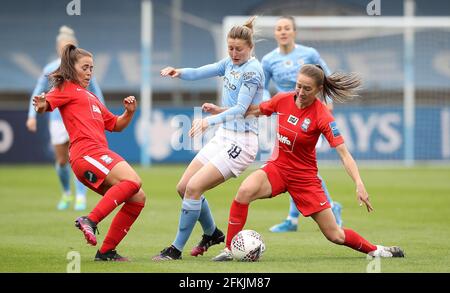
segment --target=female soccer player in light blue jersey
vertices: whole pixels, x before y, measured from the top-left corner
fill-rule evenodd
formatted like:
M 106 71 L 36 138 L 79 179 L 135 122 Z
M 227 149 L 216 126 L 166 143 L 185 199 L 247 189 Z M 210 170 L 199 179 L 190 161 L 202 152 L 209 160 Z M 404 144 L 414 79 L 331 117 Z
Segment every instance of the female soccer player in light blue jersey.
M 291 16 L 283 16 L 276 22 L 274 35 L 278 45 L 276 49 L 265 55 L 261 61 L 265 76 L 265 83 L 264 100 L 270 99 L 269 87 L 270 79 L 274 82 L 277 92 L 289 92 L 295 90 L 296 80 L 299 71 L 303 64 L 316 64 L 321 66 L 326 74 L 329 75 L 330 71 L 328 67 L 314 48 L 303 46 L 295 43 L 296 33 L 296 28 L 295 19 Z M 290 198 L 290 205 L 288 217 L 285 221 L 270 228 L 271 232 L 280 232 L 297 231 L 298 219 L 300 214 L 292 198 Z M 341 205 L 337 202 L 332 201 L 324 181 L 319 177 L 322 181 L 322 186 L 332 207 L 333 213 L 339 226 L 342 226 L 341 211 Z M 332 101 L 327 97 L 325 97 L 330 112 L 333 107 Z M 321 136 L 316 147 L 319 147 L 322 142 Z
M 54 149 L 56 163 L 55 164 L 56 171 L 60 182 L 63 189 L 63 193 L 57 207 L 60 210 L 66 210 L 74 200 L 71 194 L 70 182 L 71 172 L 68 162 L 69 138 L 68 134 L 63 123 L 61 115 L 58 109 L 49 114 L 49 128 L 51 143 Z M 33 97 L 49 90 L 49 83 L 48 76 L 59 67 L 61 61 L 59 57 L 45 66 L 39 78 L 31 96 L 29 105 L 28 118 L 25 124 L 30 132 L 37 132 L 36 112 L 32 104 Z M 66 26 L 62 26 L 59 31 L 56 41 L 57 54 L 60 58 L 62 49 L 68 44 L 72 44 L 77 45 L 77 40 L 72 29 Z M 87 188 L 74 177 L 76 195 L 74 209 L 77 210 L 84 210 L 86 207 L 86 196 Z M 96 95 L 104 103 L 104 99 L 102 93 L 95 79 L 91 79 L 88 89 Z
M 177 191 L 183 199 L 177 235 L 172 245 L 166 248 L 153 258 L 154 261 L 181 259 L 182 251 L 197 221 L 201 223 L 204 233 L 201 241 L 191 251 L 192 256 L 202 255 L 211 246 L 224 241 L 224 235 L 215 224 L 207 201 L 203 195 L 206 191 L 224 182 L 230 178 L 239 176 L 255 159 L 258 151 L 258 130 L 256 118 L 243 118 L 250 105 L 257 105 L 263 100 L 264 80 L 263 70 L 258 60 L 251 55 L 254 47 L 253 38 L 253 22 L 256 17 L 252 17 L 242 26 L 235 26 L 228 33 L 227 40 L 229 57 L 216 63 L 197 68 L 176 69 L 172 67 L 164 68 L 161 72 L 162 76 L 177 77 L 186 80 L 196 80 L 219 76 L 223 76 L 223 82 L 222 105 L 226 110 L 203 119 L 194 120 L 192 127 L 189 134 L 195 136 L 201 133 L 210 126 L 217 124 L 222 124 L 211 141 L 202 148 L 186 169 L 177 186 Z

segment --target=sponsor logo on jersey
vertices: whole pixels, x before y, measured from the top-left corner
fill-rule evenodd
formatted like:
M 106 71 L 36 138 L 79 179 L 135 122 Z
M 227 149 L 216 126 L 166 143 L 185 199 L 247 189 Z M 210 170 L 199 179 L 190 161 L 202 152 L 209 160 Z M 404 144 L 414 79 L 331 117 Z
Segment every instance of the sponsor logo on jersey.
M 98 112 L 96 113 L 102 114 L 100 108 L 98 106 L 94 105 L 92 105 L 92 108 L 93 112 Z
M 334 137 L 336 137 L 340 136 L 340 132 L 335 121 L 329 123 L 330 128 Z
M 107 155 L 102 155 L 100 159 L 106 163 L 104 164 L 108 164 L 112 163 L 113 159 Z
M 300 119 L 292 115 L 290 115 L 287 121 L 289 121 L 287 122 L 295 126 L 296 124 L 297 126 L 297 124 L 299 120 Z
M 256 72 L 245 72 L 243 75 L 243 79 L 244 81 L 248 81 L 252 79 L 256 74 Z
M 302 129 L 305 133 L 309 127 L 309 126 L 311 122 L 312 121 L 308 118 L 305 118 L 301 126 Z
M 277 132 L 277 137 L 280 143 L 287 144 L 285 145 L 291 146 L 292 143 L 291 142 L 288 138 L 288 137 L 281 135 L 278 133 Z

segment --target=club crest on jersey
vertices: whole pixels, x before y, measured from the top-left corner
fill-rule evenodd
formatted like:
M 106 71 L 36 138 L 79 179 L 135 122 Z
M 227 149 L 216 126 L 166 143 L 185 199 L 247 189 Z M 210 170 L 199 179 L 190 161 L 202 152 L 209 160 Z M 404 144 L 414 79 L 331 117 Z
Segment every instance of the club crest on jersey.
M 301 58 L 297 60 L 298 65 L 302 66 L 303 65 L 305 64 L 305 61 Z
M 101 155 L 101 160 L 105 162 L 105 164 L 109 164 L 112 163 L 113 159 L 107 155 L 103 155 L 102 157 Z
M 292 60 L 287 60 L 284 62 L 284 66 L 287 68 L 294 66 L 293 65 L 293 64 Z
M 311 122 L 312 121 L 308 118 L 305 118 L 301 126 L 302 129 L 305 133 L 309 127 L 309 126 Z
M 296 124 L 297 126 L 297 124 L 299 120 L 300 119 L 292 115 L 290 115 L 287 121 L 291 124 L 295 126 Z
M 340 136 L 340 132 L 335 121 L 329 123 L 330 128 L 334 137 L 336 137 Z
M 100 108 L 98 106 L 94 105 L 92 105 L 92 108 L 93 112 L 98 112 L 96 113 L 102 114 Z

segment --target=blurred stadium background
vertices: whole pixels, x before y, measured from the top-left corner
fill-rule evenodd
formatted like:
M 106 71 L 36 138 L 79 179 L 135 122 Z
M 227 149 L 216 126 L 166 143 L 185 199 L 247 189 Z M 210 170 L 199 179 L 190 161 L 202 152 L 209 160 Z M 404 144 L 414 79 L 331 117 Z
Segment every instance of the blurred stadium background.
M 0 199 L 1 271 L 65 271 L 66 253 L 73 249 L 81 252 L 85 271 L 227 272 L 234 271 L 284 272 L 289 271 L 364 272 L 368 261 L 351 251 L 333 246 L 326 242 L 311 221 L 305 222 L 297 236 L 268 234 L 267 228 L 284 217 L 287 212 L 287 197 L 255 204 L 247 226 L 263 233 L 269 243 L 265 261 L 260 266 L 234 265 L 212 267 L 208 258 L 198 259 L 188 258 L 181 264 L 152 264 L 148 258 L 173 239 L 178 219 L 178 198 L 175 194 L 175 185 L 185 166 L 195 155 L 195 151 L 186 149 L 183 139 L 189 128 L 185 118 L 194 116 L 193 107 L 218 99 L 219 79 L 188 82 L 160 78 L 159 70 L 165 66 L 196 67 L 219 60 L 224 54 L 224 34 L 233 16 L 261 15 L 256 24 L 257 34 L 256 55 L 259 59 L 276 46 L 272 36 L 271 17 L 287 14 L 298 17 L 298 43 L 316 47 L 331 69 L 359 72 L 365 81 L 361 99 L 335 107 L 335 115 L 349 147 L 357 161 L 377 168 L 361 168 L 377 212 L 369 216 L 356 206 L 352 182 L 342 169 L 326 168 L 321 172 L 334 198 L 344 204 L 344 221 L 370 239 L 405 245 L 409 260 L 383 263 L 383 271 L 399 272 L 448 271 L 450 230 L 448 223 L 450 195 L 450 2 L 446 0 L 381 0 L 381 16 L 367 16 L 368 0 L 226 0 L 153 0 L 151 55 L 148 61 L 141 55 L 141 10 L 143 0 L 79 0 L 81 15 L 68 15 L 66 9 L 71 0 L 21 0 L 0 2 Z M 61 24 L 74 28 L 81 47 L 93 52 L 95 57 L 95 75 L 103 91 L 107 106 L 118 114 L 122 111 L 121 100 L 127 95 L 136 95 L 142 107 L 142 66 L 151 63 L 150 77 L 143 82 L 151 87 L 152 105 L 149 128 L 145 129 L 139 113 L 124 133 L 108 135 L 110 147 L 132 163 L 145 163 L 142 153 L 151 157 L 152 167 L 138 169 L 150 198 L 148 207 L 121 250 L 135 259 L 137 263 L 108 267 L 91 263 L 93 249 L 84 245 L 75 229 L 69 229 L 78 212 L 60 213 L 54 208 L 60 192 L 56 176 L 52 168 L 53 158 L 45 116 L 39 117 L 37 134 L 28 133 L 25 126 L 30 95 L 43 66 L 56 57 L 55 38 Z M 224 229 L 231 199 L 244 176 L 214 190 L 210 202 L 217 221 Z M 404 3 L 415 3 L 413 24 L 419 17 L 433 22 L 434 27 L 404 25 L 401 18 L 411 12 Z M 319 152 L 319 164 L 340 165 L 336 154 L 325 145 Z M 270 148 L 270 140 L 262 132 L 260 146 L 264 152 Z M 201 230 L 197 227 L 188 246 L 194 245 Z M 97 194 L 89 197 L 89 208 L 98 200 Z M 342 25 L 340 17 L 356 24 Z M 219 250 L 215 246 L 211 255 Z M 385 24 L 366 25 L 372 22 Z

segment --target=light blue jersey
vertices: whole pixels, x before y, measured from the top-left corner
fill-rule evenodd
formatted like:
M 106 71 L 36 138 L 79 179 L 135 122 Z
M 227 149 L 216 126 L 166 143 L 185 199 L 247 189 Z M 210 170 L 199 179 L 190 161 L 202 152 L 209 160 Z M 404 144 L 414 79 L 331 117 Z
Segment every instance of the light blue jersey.
M 61 60 L 59 59 L 53 61 L 45 66 L 41 75 L 39 78 L 31 96 L 29 105 L 28 118 L 36 118 L 36 112 L 33 107 L 32 102 L 33 97 L 39 95 L 43 92 L 47 92 L 50 88 L 49 82 L 48 75 L 56 70 L 60 65 Z M 88 86 L 88 90 L 95 94 L 100 100 L 104 105 L 104 98 L 100 89 L 94 77 L 93 76 Z M 62 118 L 59 109 L 55 109 L 55 110 L 49 113 L 50 117 L 50 120 L 57 120 L 62 121 Z
M 245 113 L 250 105 L 257 105 L 261 103 L 263 99 L 264 83 L 264 73 L 260 62 L 254 57 L 250 58 L 246 63 L 239 65 L 234 65 L 229 57 L 218 62 L 197 68 L 186 68 L 181 70 L 180 78 L 184 80 L 195 80 L 219 76 L 223 76 L 222 106 L 229 109 L 219 114 L 207 117 L 208 125 L 213 125 L 221 123 L 225 129 L 237 132 L 253 132 L 258 134 L 258 129 L 257 118 L 244 118 Z
M 318 64 L 322 66 L 327 76 L 331 73 L 328 67 L 319 54 L 314 48 L 309 47 L 296 44 L 294 50 L 287 54 L 281 53 L 279 47 L 264 56 L 261 63 L 265 74 L 265 83 L 264 100 L 270 99 L 269 84 L 271 79 L 274 81 L 277 92 L 285 92 L 294 91 L 296 86 L 296 81 L 298 73 L 302 65 L 307 64 Z M 328 97 L 327 98 L 327 102 L 333 102 Z

